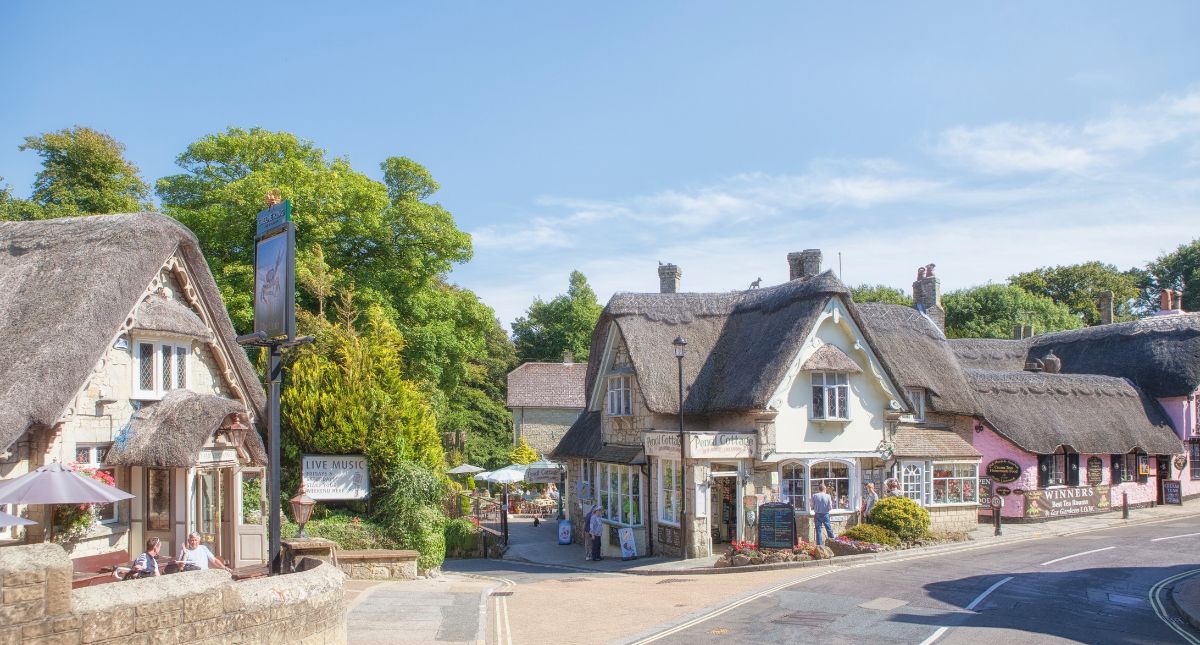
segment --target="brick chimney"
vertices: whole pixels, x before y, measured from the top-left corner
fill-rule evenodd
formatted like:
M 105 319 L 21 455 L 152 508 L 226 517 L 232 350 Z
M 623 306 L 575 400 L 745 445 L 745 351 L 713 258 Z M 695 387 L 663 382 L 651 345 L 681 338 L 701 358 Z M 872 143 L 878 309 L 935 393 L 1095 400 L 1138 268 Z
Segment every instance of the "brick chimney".
M 945 325 L 945 311 L 942 305 L 942 299 L 940 279 L 935 276 L 935 265 L 931 263 L 918 269 L 916 282 L 912 283 L 914 308 L 928 316 L 944 333 Z
M 1160 309 L 1154 315 L 1169 315 L 1183 313 L 1182 306 L 1182 300 L 1183 292 L 1178 290 L 1164 289 L 1160 295 Z
M 1114 312 L 1114 292 L 1110 290 L 1104 290 L 1099 293 L 1099 302 L 1100 324 L 1112 324 Z
M 680 268 L 673 264 L 660 264 L 658 268 L 658 273 L 660 280 L 660 293 L 677 293 L 679 290 L 681 277 L 682 273 Z
M 822 254 L 820 249 L 807 249 L 800 252 L 792 252 L 787 255 L 787 259 L 789 264 L 789 280 L 793 280 L 801 278 L 809 278 L 815 276 L 820 273 L 821 269 Z

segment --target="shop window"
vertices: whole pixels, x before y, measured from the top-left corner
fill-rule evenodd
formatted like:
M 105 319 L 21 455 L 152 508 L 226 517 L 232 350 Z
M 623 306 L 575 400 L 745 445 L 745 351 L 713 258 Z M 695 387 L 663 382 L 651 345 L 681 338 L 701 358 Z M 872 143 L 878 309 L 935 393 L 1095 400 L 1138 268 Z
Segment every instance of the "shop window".
M 810 488 L 816 492 L 818 484 L 824 484 L 827 492 L 832 498 L 835 510 L 850 510 L 850 474 L 848 465 L 841 462 L 817 462 L 810 467 Z
M 105 466 L 111 443 L 103 444 L 76 444 L 76 463 L 82 467 L 105 473 L 112 477 L 115 483 L 116 472 L 115 468 Z M 100 522 L 104 524 L 118 523 L 119 517 L 116 503 L 96 505 L 97 515 Z
M 607 415 L 612 416 L 628 416 L 632 414 L 631 388 L 631 379 L 629 375 L 612 377 L 608 380 L 607 403 Z
M 932 505 L 947 504 L 977 503 L 978 465 L 971 463 L 945 463 L 933 462 L 932 467 Z
M 921 422 L 925 422 L 925 390 L 922 388 L 909 388 L 905 390 L 906 397 L 909 402 L 912 409 L 912 417 L 914 421 Z
M 642 485 L 640 468 L 615 464 L 598 463 L 596 480 L 599 502 L 608 521 L 614 524 L 634 526 L 643 524 L 642 513 Z
M 900 486 L 901 494 L 921 504 L 925 504 L 924 487 L 924 482 L 925 470 L 923 462 L 907 462 L 902 465 L 900 475 Z
M 1113 483 L 1134 482 L 1145 482 L 1146 480 L 1144 476 L 1139 475 L 1139 454 L 1134 452 L 1123 454 L 1114 454 L 1110 456 L 1112 479 Z
M 139 339 L 135 344 L 134 361 L 134 390 L 132 398 L 140 400 L 159 400 L 169 390 L 187 388 L 189 381 L 189 347 L 185 344 L 160 340 Z
M 1194 440 L 1188 443 L 1189 452 L 1190 476 L 1192 480 L 1200 480 L 1200 441 Z
M 680 518 L 680 498 L 683 482 L 683 474 L 680 468 L 680 460 L 674 459 L 658 459 L 658 486 L 659 520 L 671 524 L 679 524 Z
M 1038 455 L 1038 485 L 1042 488 L 1060 485 L 1075 486 L 1079 485 L 1079 455 L 1064 447 L 1054 453 L 1047 455 Z
M 590 503 L 594 503 L 595 499 L 594 495 L 596 490 L 593 485 L 593 472 L 596 465 L 590 460 L 583 460 L 581 467 L 581 474 L 577 492 L 578 500 Z
M 838 420 L 849 420 L 848 400 L 849 396 L 848 373 L 826 373 L 818 372 L 812 374 L 812 406 L 809 417 L 813 419 Z
M 807 480 L 804 466 L 800 464 L 785 464 L 781 470 L 782 490 L 784 497 L 783 501 L 792 505 L 795 509 L 803 511 L 807 509 L 807 492 L 806 488 Z

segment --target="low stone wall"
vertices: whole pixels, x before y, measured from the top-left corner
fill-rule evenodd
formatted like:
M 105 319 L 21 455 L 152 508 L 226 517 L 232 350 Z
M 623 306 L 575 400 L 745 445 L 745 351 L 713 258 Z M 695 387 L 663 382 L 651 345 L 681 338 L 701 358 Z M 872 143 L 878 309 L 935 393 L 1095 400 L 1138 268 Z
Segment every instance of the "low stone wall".
M 927 507 L 931 521 L 930 530 L 942 532 L 970 532 L 978 525 L 978 507 L 972 504 L 963 506 Z
M 339 550 L 337 554 L 338 568 L 351 579 L 366 580 L 415 580 L 418 574 L 417 564 L 418 552 L 409 550 Z
M 145 643 L 302 643 L 306 645 L 341 644 L 346 642 L 344 575 L 332 566 L 321 565 L 300 573 L 234 583 L 227 572 L 219 570 L 190 572 L 71 590 L 71 562 L 58 545 L 38 544 L 0 548 L 0 645 L 15 643 L 111 644 L 134 645 Z

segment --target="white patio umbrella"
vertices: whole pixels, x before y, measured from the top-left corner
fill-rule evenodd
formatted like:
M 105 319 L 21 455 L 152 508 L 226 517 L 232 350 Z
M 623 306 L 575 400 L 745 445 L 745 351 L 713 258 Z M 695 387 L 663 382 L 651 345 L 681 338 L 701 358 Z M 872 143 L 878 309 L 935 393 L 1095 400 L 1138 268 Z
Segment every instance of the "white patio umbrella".
M 0 527 L 20 526 L 35 525 L 37 522 L 1 511 L 0 512 Z
M 460 474 L 470 474 L 483 472 L 485 469 L 469 464 L 463 464 L 447 471 L 447 474 L 455 475 Z
M 508 484 L 524 481 L 525 473 L 527 466 L 519 464 L 513 464 L 492 472 L 488 477 L 488 481 L 495 483 Z
M 49 517 L 53 517 L 53 506 L 59 504 L 78 504 L 111 503 L 133 498 L 131 494 L 76 472 L 57 463 L 52 463 L 0 485 L 0 504 L 44 504 L 50 506 Z M 47 537 L 53 528 L 53 522 L 49 523 Z

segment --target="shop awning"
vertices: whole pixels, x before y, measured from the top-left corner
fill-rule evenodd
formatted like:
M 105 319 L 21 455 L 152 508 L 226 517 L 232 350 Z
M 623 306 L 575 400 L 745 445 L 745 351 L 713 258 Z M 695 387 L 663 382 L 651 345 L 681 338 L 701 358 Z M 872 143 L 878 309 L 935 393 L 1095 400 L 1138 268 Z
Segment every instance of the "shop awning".
M 900 427 L 894 437 L 894 458 L 923 458 L 941 459 L 946 458 L 979 459 L 982 454 L 952 431 L 914 427 Z
M 223 397 L 197 393 L 185 390 L 172 390 L 165 395 L 161 401 L 147 405 L 134 414 L 127 431 L 115 442 L 106 462 L 113 465 L 133 465 L 161 468 L 189 467 L 197 464 L 201 448 L 222 426 L 230 415 L 247 411 L 244 403 Z M 256 465 L 266 464 L 266 452 L 258 433 L 251 429 L 242 447 Z

